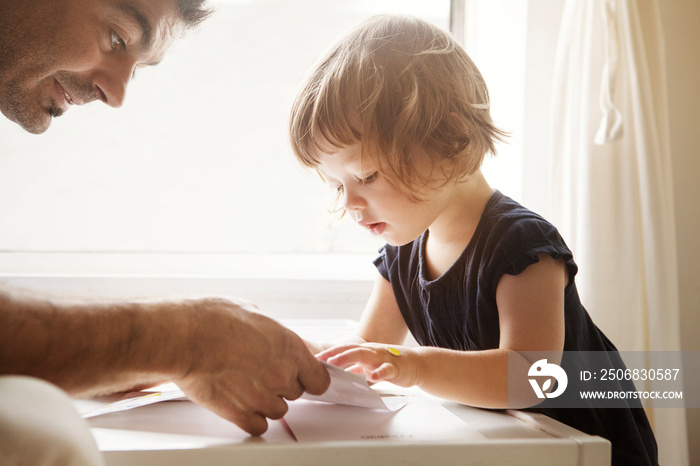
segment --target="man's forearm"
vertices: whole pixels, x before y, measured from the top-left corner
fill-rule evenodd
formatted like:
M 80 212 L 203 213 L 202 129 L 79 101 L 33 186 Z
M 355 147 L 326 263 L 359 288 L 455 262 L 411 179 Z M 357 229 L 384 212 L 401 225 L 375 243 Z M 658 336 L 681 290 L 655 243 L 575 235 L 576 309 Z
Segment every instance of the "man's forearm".
M 21 297 L 0 291 L 0 373 L 22 374 L 38 377 L 52 382 L 74 395 L 83 396 L 117 391 L 176 376 L 182 365 L 176 358 L 179 352 L 172 349 L 184 346 L 188 324 L 185 320 L 190 314 L 187 301 L 167 306 L 161 303 L 67 304 L 46 300 Z

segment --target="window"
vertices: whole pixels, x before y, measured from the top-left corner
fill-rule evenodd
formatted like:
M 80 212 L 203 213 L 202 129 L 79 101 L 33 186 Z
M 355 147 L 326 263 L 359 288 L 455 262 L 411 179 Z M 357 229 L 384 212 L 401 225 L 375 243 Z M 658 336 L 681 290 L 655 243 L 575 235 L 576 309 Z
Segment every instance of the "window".
M 366 264 L 382 243 L 349 221 L 329 212 L 334 195 L 315 174 L 300 168 L 293 159 L 286 134 L 290 104 L 299 84 L 314 62 L 328 47 L 367 16 L 384 12 L 416 15 L 448 30 L 451 5 L 465 4 L 466 48 L 485 76 L 492 98 L 492 113 L 497 124 L 514 135 L 499 148 L 499 156 L 487 162 L 485 173 L 494 186 L 517 198 L 521 176 L 520 157 L 524 45 L 526 7 L 518 0 L 353 0 L 335 1 L 313 0 L 212 0 L 217 12 L 199 28 L 175 44 L 161 65 L 140 71 L 131 83 L 124 108 L 114 110 L 98 103 L 74 109 L 54 121 L 50 130 L 41 136 L 30 135 L 8 121 L 0 118 L 0 251 L 0 272 L 51 271 L 57 256 L 70 257 L 71 270 L 134 272 L 205 271 L 215 262 L 230 264 L 230 254 L 246 272 L 257 263 L 254 259 L 240 261 L 240 255 L 295 255 L 359 257 L 358 263 Z M 145 269 L 136 257 L 151 254 L 159 266 Z M 277 274 L 293 273 L 298 260 L 291 260 Z M 327 271 L 335 262 L 320 258 L 316 268 Z M 166 258 L 188 256 L 186 267 Z
M 465 0 L 465 49 L 481 71 L 489 90 L 491 105 L 491 114 L 497 126 L 510 134 L 507 140 L 497 145 L 497 156 L 485 159 L 483 171 L 490 184 L 495 188 L 516 199 L 522 199 L 523 189 L 524 113 L 526 77 L 526 58 L 528 3 L 521 0 Z
M 414 14 L 445 28 L 449 26 L 450 1 L 362 0 L 344 1 L 231 0 L 215 2 L 217 12 L 184 40 L 177 41 L 161 65 L 140 71 L 131 84 L 124 107 L 116 110 L 97 103 L 74 109 L 54 121 L 48 133 L 35 137 L 6 121 L 0 122 L 0 251 L 236 253 L 374 253 L 380 243 L 346 220 L 329 213 L 334 196 L 316 175 L 298 167 L 290 152 L 286 131 L 289 109 L 298 85 L 319 55 L 365 17 L 384 12 Z

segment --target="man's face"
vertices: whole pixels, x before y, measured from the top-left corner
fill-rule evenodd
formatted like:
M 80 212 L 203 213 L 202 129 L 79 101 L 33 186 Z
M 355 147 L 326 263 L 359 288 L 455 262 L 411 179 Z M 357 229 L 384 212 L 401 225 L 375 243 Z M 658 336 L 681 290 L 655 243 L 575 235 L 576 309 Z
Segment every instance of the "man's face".
M 128 83 L 137 69 L 144 66 L 157 64 L 163 57 L 173 40 L 182 31 L 175 0 L 28 0 L 25 4 L 15 8 L 28 8 L 13 34 L 0 35 L 0 47 L 3 51 L 0 61 L 0 109 L 4 115 L 30 132 L 39 134 L 47 130 L 53 117 L 60 116 L 72 106 L 99 100 L 113 107 L 121 107 Z

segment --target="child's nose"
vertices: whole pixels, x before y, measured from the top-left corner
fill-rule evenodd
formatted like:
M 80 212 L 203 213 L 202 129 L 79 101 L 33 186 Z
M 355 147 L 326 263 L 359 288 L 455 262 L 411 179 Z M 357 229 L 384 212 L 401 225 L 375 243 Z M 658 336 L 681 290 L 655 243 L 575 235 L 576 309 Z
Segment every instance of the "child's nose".
M 352 211 L 359 210 L 365 208 L 367 204 L 364 198 L 355 191 L 351 189 L 346 188 L 344 192 L 344 197 L 343 202 L 345 210 Z

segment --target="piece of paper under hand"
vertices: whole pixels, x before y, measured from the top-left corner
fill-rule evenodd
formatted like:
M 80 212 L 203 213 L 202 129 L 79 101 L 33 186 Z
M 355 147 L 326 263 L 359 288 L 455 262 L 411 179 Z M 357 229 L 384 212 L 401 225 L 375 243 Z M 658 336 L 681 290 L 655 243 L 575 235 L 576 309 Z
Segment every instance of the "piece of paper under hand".
M 309 400 L 369 408 L 387 410 L 395 410 L 400 408 L 404 405 L 400 403 L 396 404 L 392 403 L 390 408 L 379 394 L 370 388 L 364 377 L 346 371 L 336 366 L 322 362 L 330 374 L 331 380 L 330 386 L 326 392 L 320 396 L 304 393 L 301 398 Z
M 360 408 L 336 404 L 318 403 L 305 400 L 299 400 L 289 403 L 289 410 L 285 416 L 284 420 L 298 442 L 366 441 L 371 440 L 409 442 L 458 442 L 484 441 L 484 436 L 451 412 L 437 400 L 421 396 L 401 396 L 401 400 L 404 406 L 401 410 L 393 411 Z M 391 403 L 393 397 L 389 397 L 386 403 Z
M 82 413 L 82 418 L 88 418 L 100 415 L 127 410 L 163 401 L 176 400 L 182 400 L 187 399 L 185 395 L 180 389 L 167 391 L 150 393 L 145 395 L 127 398 L 123 399 L 103 405 Z

